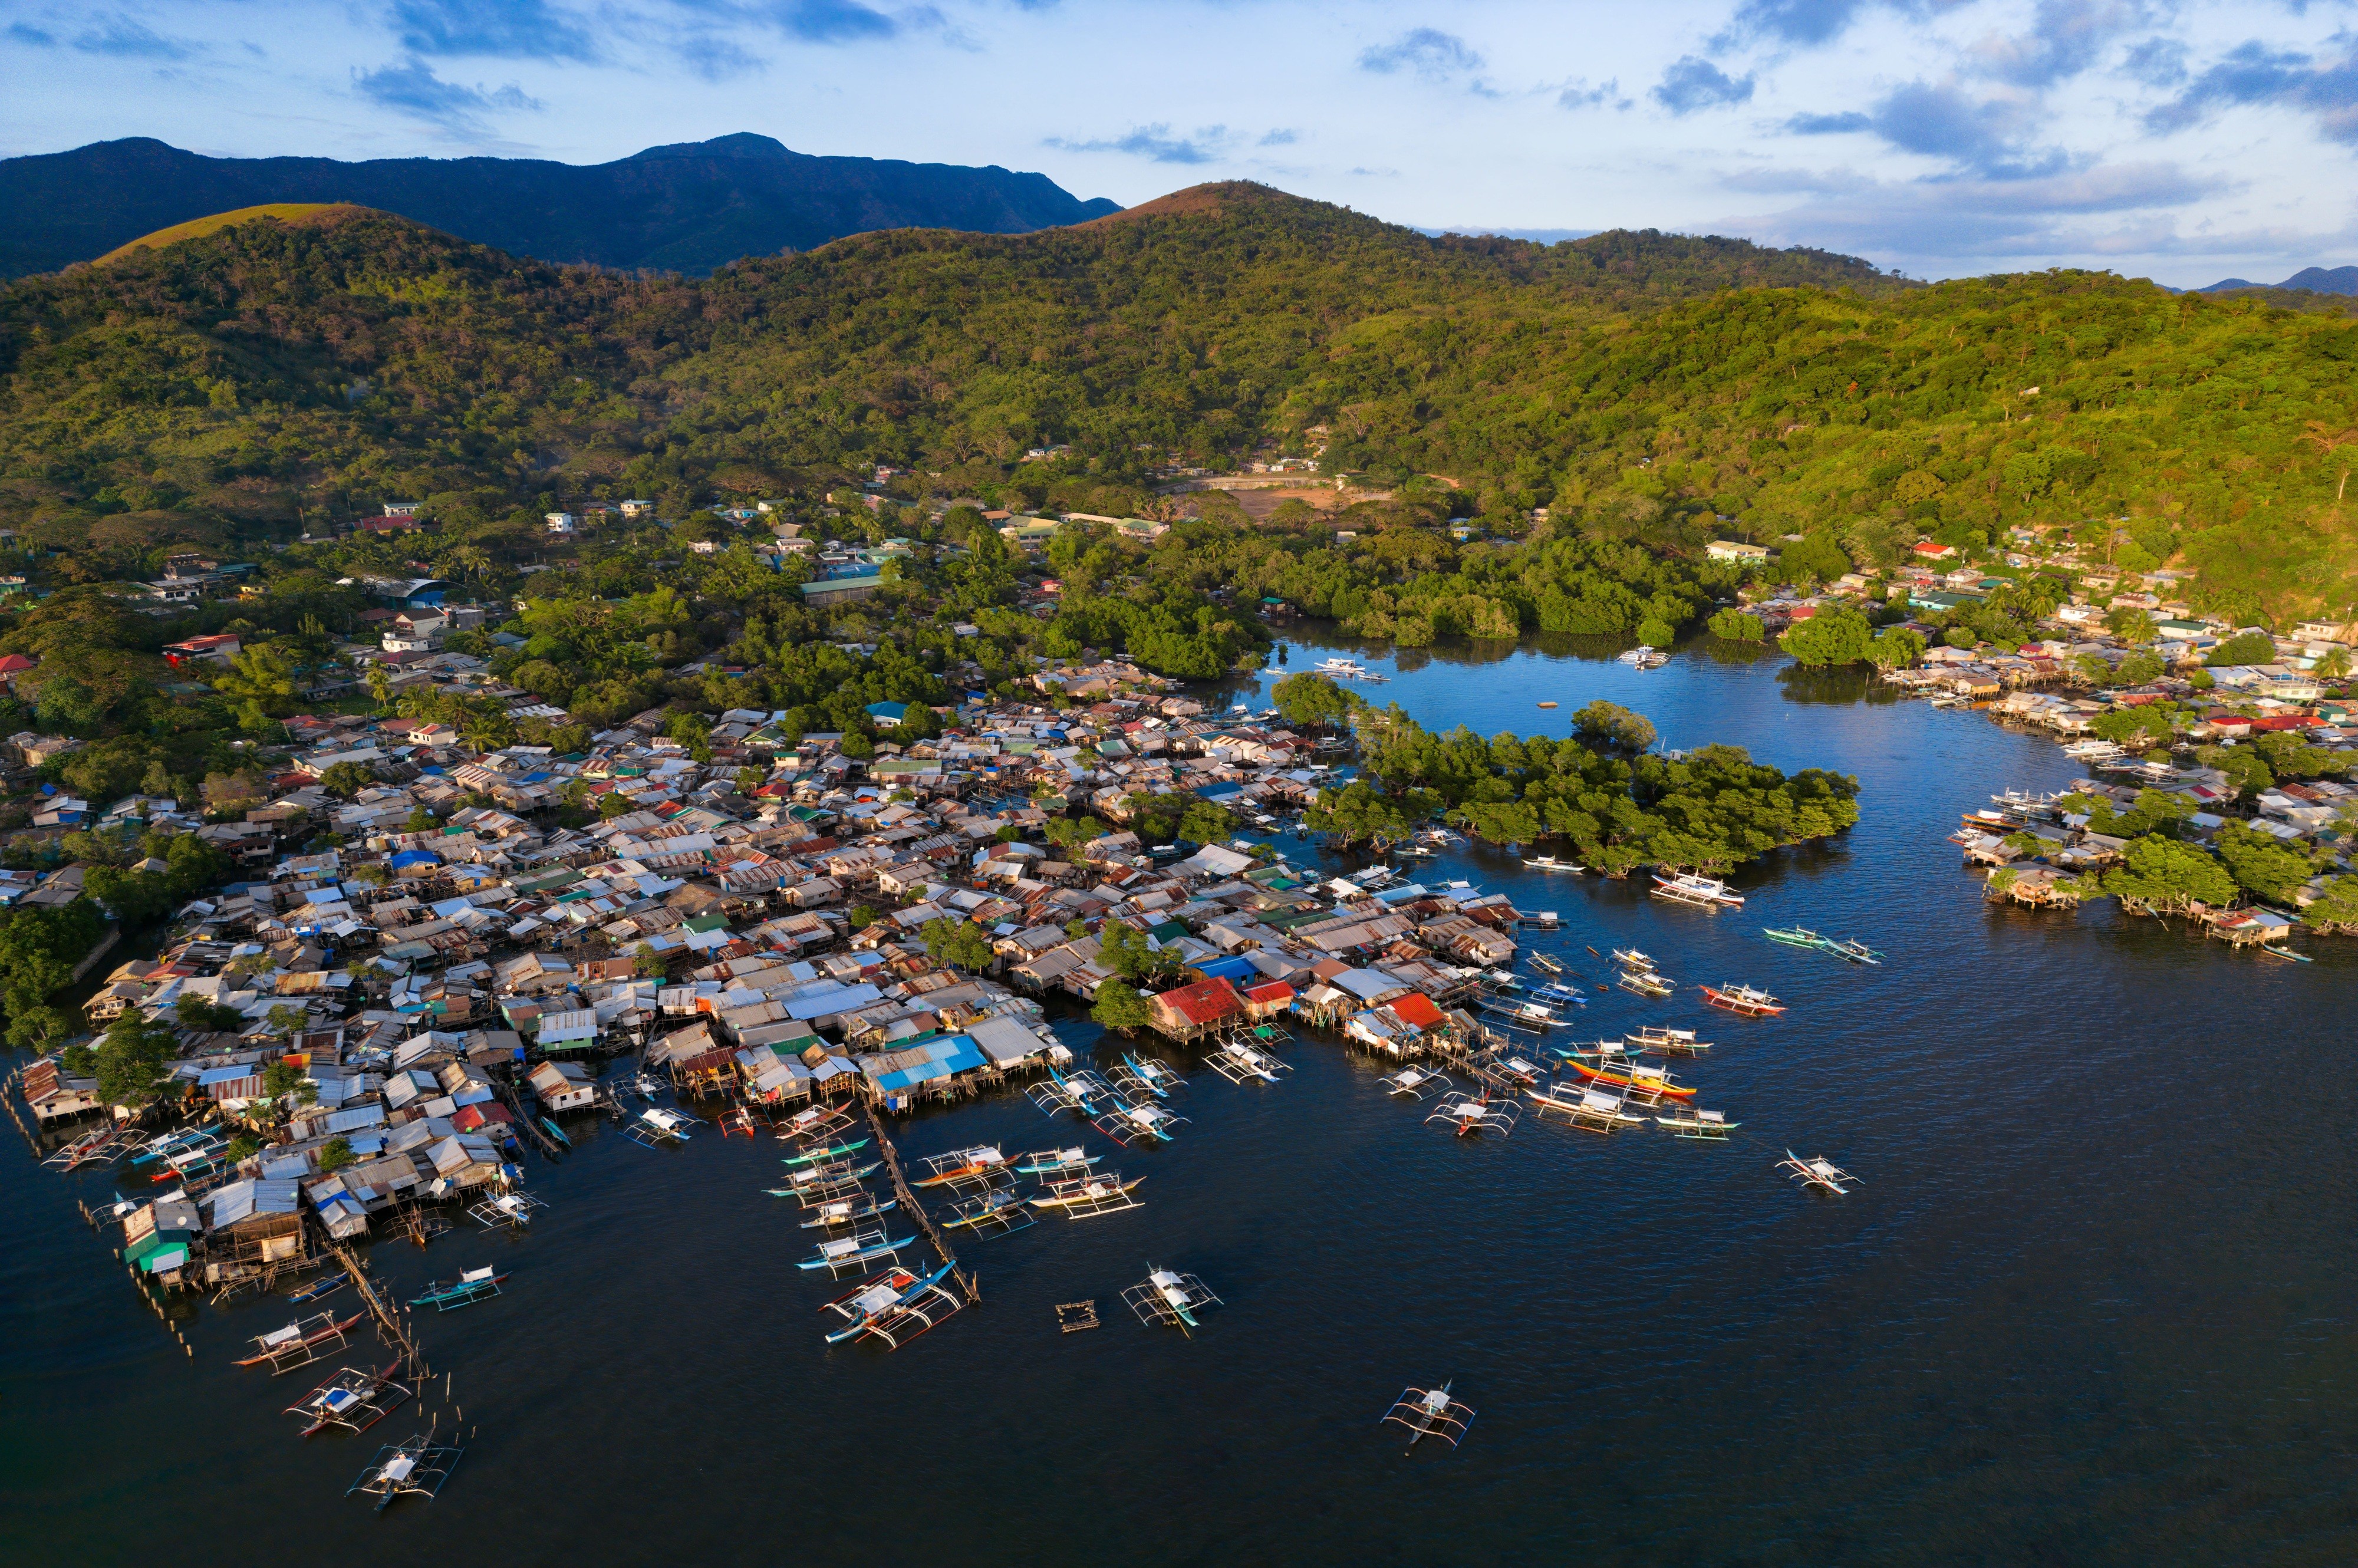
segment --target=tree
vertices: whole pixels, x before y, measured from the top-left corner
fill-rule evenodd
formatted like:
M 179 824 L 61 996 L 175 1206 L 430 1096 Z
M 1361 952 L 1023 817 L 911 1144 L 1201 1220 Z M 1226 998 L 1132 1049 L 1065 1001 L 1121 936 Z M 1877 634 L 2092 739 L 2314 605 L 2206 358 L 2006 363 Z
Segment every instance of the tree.
M 987 970 L 996 957 L 990 940 L 970 921 L 944 918 L 928 921 L 921 932 L 927 955 L 936 960 L 973 973 Z
M 1593 744 L 1639 752 L 1650 750 L 1659 738 L 1654 726 L 1644 716 L 1617 704 L 1595 698 L 1574 712 L 1572 722 L 1575 735 Z
M 1214 803 L 1198 799 L 1187 806 L 1177 826 L 1176 837 L 1202 845 L 1219 843 L 1232 835 L 1237 828 L 1234 815 L 1225 807 Z
M 322 1173 L 330 1173 L 356 1162 L 358 1159 L 349 1138 L 339 1136 L 330 1139 L 321 1147 L 318 1158 L 318 1166 Z
M 2274 640 L 2266 633 L 2255 630 L 2239 633 L 2217 644 L 2204 659 L 2204 665 L 2214 668 L 2255 665 L 2273 663 L 2277 657 Z
M 1713 635 L 1725 641 L 1758 643 L 1764 640 L 1766 633 L 1765 622 L 1759 616 L 1732 608 L 1717 611 L 1708 621 L 1708 629 Z
M 169 1081 L 168 1070 L 177 1042 L 173 1030 L 151 1024 L 136 1011 L 127 1011 L 115 1020 L 95 1047 L 78 1048 L 82 1054 L 68 1053 L 68 1069 L 96 1078 L 100 1097 L 111 1104 L 138 1108 L 155 1100 Z
M 184 995 L 176 1003 L 175 1015 L 183 1028 L 204 1032 L 220 1032 L 241 1029 L 245 1021 L 243 1013 L 233 1008 L 215 1004 L 198 995 Z
M 1152 1023 L 1156 1014 L 1154 1007 L 1138 989 L 1118 979 L 1100 982 L 1091 1011 L 1092 1019 L 1106 1028 L 1128 1034 Z
M 2134 839 L 2124 848 L 2124 863 L 2105 872 L 2103 882 L 2104 892 L 2156 914 L 2181 913 L 2197 904 L 2224 908 L 2235 902 L 2236 883 L 2220 863 L 2201 849 L 2157 834 Z
M 633 972 L 638 979 L 659 979 L 665 975 L 668 967 L 662 955 L 649 943 L 640 942 L 632 950 Z
M 1848 665 L 1866 661 L 1875 630 L 1863 614 L 1846 608 L 1823 608 L 1808 620 L 1794 622 L 1779 639 L 1779 646 L 1802 665 L 1812 666 Z
M 330 765 L 320 775 L 320 784 L 330 794 L 346 800 L 353 799 L 362 791 L 374 786 L 378 781 L 373 771 L 363 763 L 353 762 L 345 762 Z
M 1921 658 L 1928 643 L 1921 633 L 1907 627 L 1895 626 L 1884 629 L 1876 635 L 1867 650 L 1867 658 L 1881 669 L 1909 668 Z
M 1271 690 L 1272 702 L 1287 723 L 1296 728 L 1346 725 L 1364 701 L 1326 676 L 1305 671 L 1281 677 Z
M 2291 903 L 2297 892 L 2315 875 L 2317 870 L 2308 856 L 2289 844 L 2237 823 L 2229 823 L 2215 835 L 2213 846 L 2236 884 L 2269 903 Z
M 1785 580 L 1798 582 L 1807 577 L 1820 582 L 1832 582 L 1853 571 L 1853 562 L 1830 532 L 1812 532 L 1798 542 L 1788 543 L 1779 556 L 1778 567 Z
M 1406 839 L 1412 827 L 1398 806 L 1363 780 L 1354 780 L 1341 787 L 1325 786 L 1305 812 L 1303 823 L 1308 831 L 1323 834 L 1342 847 L 1369 840 L 1380 844 Z
M 2358 876 L 2343 875 L 2331 879 L 2302 913 L 2303 923 L 2311 928 L 2325 933 L 2358 933 Z
M 284 1061 L 273 1062 L 264 1070 L 263 1082 L 265 1095 L 274 1102 L 294 1095 L 302 1104 L 316 1101 L 318 1089 L 302 1069 Z

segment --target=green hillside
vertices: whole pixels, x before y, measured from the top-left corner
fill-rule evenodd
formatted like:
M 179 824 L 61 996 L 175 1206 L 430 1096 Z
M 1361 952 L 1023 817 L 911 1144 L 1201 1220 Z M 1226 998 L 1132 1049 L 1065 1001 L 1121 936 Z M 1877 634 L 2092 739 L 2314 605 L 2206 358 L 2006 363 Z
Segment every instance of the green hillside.
M 824 486 L 881 462 L 916 471 L 925 488 L 1029 503 L 1138 504 L 1146 467 L 1169 458 L 1221 466 L 1271 440 L 1398 486 L 1446 473 L 1469 504 L 1504 524 L 1539 504 L 1606 536 L 1685 550 L 1714 533 L 1830 530 L 1857 561 L 1888 560 L 1921 530 L 1968 539 L 2017 522 L 2126 516 L 2141 548 L 2181 553 L 2207 586 L 2289 614 L 2342 596 L 2354 546 L 2337 488 L 2358 432 L 2358 330 L 2346 318 L 2065 273 L 1914 287 L 1844 257 L 1652 233 L 1613 233 L 1558 245 L 1425 236 L 1251 185 L 1209 187 L 1095 223 L 1012 237 L 896 230 L 734 265 L 699 281 L 545 266 L 378 215 L 315 229 L 252 223 L 0 292 L 0 522 L 68 555 L 46 568 L 63 577 L 114 575 L 176 538 L 223 542 L 372 511 L 382 498 L 432 500 L 446 526 L 424 549 L 500 557 L 533 548 L 532 511 L 560 497 L 643 495 L 670 503 Z M 1069 460 L 1021 464 L 1026 448 L 1069 442 Z

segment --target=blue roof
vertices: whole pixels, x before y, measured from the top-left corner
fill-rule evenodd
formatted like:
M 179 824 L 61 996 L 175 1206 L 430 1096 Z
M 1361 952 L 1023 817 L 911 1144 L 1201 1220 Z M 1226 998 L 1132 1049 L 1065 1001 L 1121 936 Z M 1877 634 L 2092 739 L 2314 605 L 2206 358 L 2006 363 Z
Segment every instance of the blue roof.
M 397 854 L 392 858 L 391 864 L 396 869 L 421 864 L 438 864 L 441 859 L 432 851 L 420 849 L 414 849 Z
M 879 702 L 867 705 L 865 711 L 871 717 L 891 719 L 897 722 L 907 713 L 909 704 L 898 702 Z

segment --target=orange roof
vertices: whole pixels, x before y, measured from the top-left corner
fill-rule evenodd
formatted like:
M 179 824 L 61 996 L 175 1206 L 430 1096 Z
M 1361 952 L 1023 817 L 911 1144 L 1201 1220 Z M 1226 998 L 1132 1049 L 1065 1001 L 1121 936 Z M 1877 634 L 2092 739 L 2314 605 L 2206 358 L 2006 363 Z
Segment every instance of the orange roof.
M 1443 1013 L 1430 998 L 1421 993 L 1412 992 L 1394 999 L 1385 1005 L 1403 1022 L 1421 1029 L 1431 1028 L 1443 1022 Z
M 1281 981 L 1271 981 L 1249 989 L 1245 994 L 1247 1000 L 1257 1005 L 1268 1005 L 1292 1001 L 1294 994 L 1292 986 Z

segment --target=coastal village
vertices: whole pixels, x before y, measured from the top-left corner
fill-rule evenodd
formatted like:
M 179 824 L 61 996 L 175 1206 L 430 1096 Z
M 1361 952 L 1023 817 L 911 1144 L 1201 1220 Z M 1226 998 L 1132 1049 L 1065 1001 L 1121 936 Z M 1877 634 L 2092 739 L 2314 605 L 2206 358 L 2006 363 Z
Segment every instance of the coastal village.
M 1127 1184 L 1076 1147 L 1042 1166 L 986 1147 L 903 1162 L 892 1119 L 930 1104 L 1004 1090 L 1130 1147 L 1185 1135 L 1168 1100 L 1179 1072 L 1150 1042 L 1238 1082 L 1276 1077 L 1294 1029 L 1389 1060 L 1391 1089 L 1461 1136 L 1509 1130 L 1523 1101 L 1595 1132 L 1654 1121 L 1678 1137 L 1721 1139 L 1733 1125 L 1645 1056 L 1699 1055 L 1693 1033 L 1660 1030 L 1571 1053 L 1538 1049 L 1579 989 L 1517 969 L 1520 932 L 1554 918 L 1466 883 L 1417 881 L 1420 838 L 1342 878 L 1293 863 L 1269 842 L 1348 773 L 1349 730 L 1216 704 L 1130 661 L 1087 654 L 950 705 L 870 704 L 873 745 L 796 730 L 784 710 L 654 708 L 590 736 L 587 750 L 478 745 L 452 724 L 323 706 L 285 720 L 286 743 L 253 749 L 269 798 L 234 814 L 152 794 L 90 802 L 38 778 L 78 742 L 30 730 L 9 738 L 10 763 L 38 794 L 32 833 L 188 835 L 231 870 L 177 908 L 151 953 L 89 956 L 88 1028 L 146 1042 L 147 1081 L 127 1095 L 55 1050 L 13 1074 L 9 1110 L 52 1168 L 114 1170 L 127 1196 L 89 1214 L 154 1303 L 278 1293 L 327 1306 L 259 1339 L 252 1360 L 277 1372 L 324 1364 L 371 1326 L 400 1354 L 382 1373 L 341 1366 L 294 1414 L 360 1429 L 410 1396 L 429 1372 L 416 1314 L 492 1300 L 508 1276 L 472 1271 L 404 1303 L 372 1285 L 360 1243 L 431 1238 L 457 1222 L 528 1228 L 535 1160 L 564 1158 L 587 1117 L 651 1147 L 710 1135 L 779 1139 L 819 1274 L 858 1281 L 831 1306 L 852 1336 L 898 1346 L 980 1298 L 958 1249 L 1053 1212 L 1080 1217 L 1138 1206 Z M 1951 635 L 1883 677 L 1910 695 L 2051 730 L 2092 772 L 2070 791 L 1969 813 L 1955 839 L 1997 898 L 2069 905 L 2131 846 L 2106 827 L 2169 799 L 2190 841 L 2234 829 L 2298 845 L 2313 869 L 2277 908 L 2235 899 L 2174 912 L 2282 956 L 2306 912 L 2346 896 L 2348 710 L 2336 695 L 2351 628 L 2303 625 L 2251 663 L 2215 664 L 2221 649 L 2262 652 L 2250 631 L 2193 615 L 2163 573 L 2128 583 L 2089 574 L 2033 639 L 2005 648 Z M 565 719 L 449 639 L 497 631 L 503 606 L 458 603 L 437 579 L 373 579 L 376 635 L 316 696 L 430 690 L 506 702 L 518 718 Z M 1780 584 L 1765 551 L 1741 602 L 1773 634 L 1867 602 L 1949 615 L 2009 581 L 1927 557 L 1890 578 Z M 911 546 L 813 541 L 783 523 L 761 547 L 768 563 L 802 557 L 812 603 L 858 602 Z M 88 867 L 0 873 L 0 898 L 28 910 L 86 901 Z M 1192 1328 L 1213 1289 L 1176 1272 L 1136 1287 L 1141 1319 Z M 1120 1030 L 1120 1065 L 1076 1059 L 1052 1025 L 1087 1008 Z M 1029 565 L 1024 593 L 1053 597 L 1038 554 L 1069 518 L 990 518 Z M 240 639 L 218 633 L 166 650 L 193 680 L 235 658 Z M 189 558 L 154 587 L 233 595 L 234 565 Z M 2259 789 L 2209 748 L 2266 746 L 2288 775 Z M 395 1456 L 439 1487 L 460 1449 L 432 1444 Z M 1660 891 L 1693 903 L 1742 903 L 1710 878 L 1677 877 Z M 1837 1195 L 1851 1178 L 1822 1159 L 1788 1158 L 1796 1179 Z M 1617 953 L 1624 989 L 1666 994 L 1645 955 Z M 1736 986 L 1708 999 L 1754 1018 L 1783 1011 L 1765 993 Z M 1583 1083 L 1541 1087 L 1546 1058 L 1563 1055 Z M 1872 949 L 1772 932 L 1866 963 Z M 1083 518 L 1150 539 L 1164 524 Z

